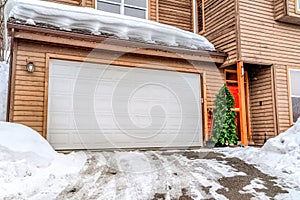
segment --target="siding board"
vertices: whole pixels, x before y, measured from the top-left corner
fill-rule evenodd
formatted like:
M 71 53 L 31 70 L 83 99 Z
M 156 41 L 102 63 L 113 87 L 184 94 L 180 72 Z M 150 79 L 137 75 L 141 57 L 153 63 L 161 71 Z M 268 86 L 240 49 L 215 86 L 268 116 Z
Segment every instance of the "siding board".
M 255 144 L 263 144 L 264 139 L 264 135 L 267 131 L 268 135 L 267 138 L 274 137 L 275 133 L 275 124 L 273 104 L 272 85 L 271 72 L 271 68 L 270 67 L 266 68 L 260 69 L 250 72 L 255 74 L 256 79 L 251 80 L 249 85 L 250 89 L 250 111 L 251 121 L 252 135 L 252 139 Z M 260 106 L 260 100 L 263 103 Z
M 215 45 L 216 49 L 226 52 L 228 55 L 227 61 L 224 64 L 231 62 L 237 61 L 237 40 L 236 19 L 235 4 L 236 0 L 226 0 L 222 1 L 212 0 L 205 0 L 205 27 L 206 31 L 204 35 L 207 39 Z

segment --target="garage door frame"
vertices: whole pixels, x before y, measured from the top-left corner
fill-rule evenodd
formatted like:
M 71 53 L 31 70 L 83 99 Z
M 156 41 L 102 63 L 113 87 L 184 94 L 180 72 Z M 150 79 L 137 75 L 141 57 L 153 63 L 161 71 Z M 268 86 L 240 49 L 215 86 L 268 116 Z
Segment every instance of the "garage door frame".
M 87 62 L 101 64 L 108 64 L 125 67 L 136 67 L 148 69 L 164 70 L 171 71 L 199 74 L 200 76 L 201 102 L 200 102 L 202 113 L 202 133 L 203 134 L 202 138 L 204 142 L 208 139 L 208 117 L 206 113 L 207 111 L 207 105 L 206 82 L 206 72 L 200 71 L 196 69 L 192 68 L 188 68 L 178 67 L 167 68 L 159 66 L 147 66 L 147 63 L 134 63 L 115 60 L 112 64 L 111 61 L 107 59 L 89 58 L 81 56 L 74 56 L 59 54 L 46 53 L 46 58 L 45 81 L 45 90 L 44 99 L 43 122 L 43 130 L 42 137 L 47 138 L 48 103 L 48 93 L 49 75 L 50 59 L 57 59 L 70 61 L 83 62 Z

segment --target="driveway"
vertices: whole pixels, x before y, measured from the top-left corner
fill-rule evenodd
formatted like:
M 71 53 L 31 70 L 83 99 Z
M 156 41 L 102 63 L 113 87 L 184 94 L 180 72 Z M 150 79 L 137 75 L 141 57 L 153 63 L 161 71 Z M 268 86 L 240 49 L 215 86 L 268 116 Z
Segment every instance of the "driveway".
M 70 183 L 59 195 L 57 199 L 117 199 L 178 199 L 182 200 L 195 199 L 260 199 L 272 199 L 277 198 L 288 192 L 283 187 L 275 178 L 263 173 L 253 166 L 246 163 L 236 158 L 226 158 L 221 154 L 208 150 L 203 150 L 199 151 L 131 151 L 103 152 L 86 152 L 88 158 L 84 167 L 76 177 L 70 177 Z

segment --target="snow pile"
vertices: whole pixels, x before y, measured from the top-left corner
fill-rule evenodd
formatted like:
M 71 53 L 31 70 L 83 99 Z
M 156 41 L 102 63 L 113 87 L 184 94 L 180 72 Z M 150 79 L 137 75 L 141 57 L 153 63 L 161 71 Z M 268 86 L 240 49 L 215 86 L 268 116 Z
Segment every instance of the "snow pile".
M 229 157 L 236 157 L 242 159 L 248 163 L 257 165 L 262 171 L 271 175 L 279 177 L 281 181 L 290 187 L 296 190 L 291 190 L 288 198 L 295 199 L 300 199 L 300 169 L 300 117 L 295 125 L 283 133 L 274 138 L 269 139 L 266 143 L 262 148 L 255 148 L 251 147 L 241 148 L 233 148 L 217 149 L 217 151 L 223 153 Z
M 8 74 L 9 68 L 7 63 L 5 62 L 0 62 L 0 121 L 5 121 L 6 119 L 7 101 L 7 97 L 8 91 L 7 93 L 8 85 Z
M 292 127 L 285 132 L 281 134 L 274 138 L 269 139 L 263 147 L 262 150 L 275 152 L 281 154 L 286 154 L 293 155 L 300 158 L 300 118 L 299 118 L 293 127 Z
M 27 127 L 22 125 L 4 122 L 0 122 L 0 199 L 44 199 L 54 199 L 55 197 L 70 181 L 69 179 L 73 179 L 83 166 L 87 157 L 82 153 L 74 153 L 67 155 L 59 154 L 55 152 L 45 139 L 40 136 L 37 132 Z
M 40 134 L 28 127 L 23 125 L 5 122 L 0 122 L 0 146 L 1 146 L 15 152 L 29 154 L 31 155 L 31 158 L 35 157 L 36 159 L 34 162 L 39 166 L 48 166 L 57 154 L 49 144 Z
M 7 6 L 10 11 L 9 17 L 24 21 L 31 25 L 38 23 L 51 25 L 66 31 L 79 30 L 83 30 L 88 31 L 95 35 L 107 34 L 115 36 L 121 39 L 144 41 L 142 42 L 162 44 L 170 46 L 180 46 L 186 48 L 213 51 L 215 50 L 214 46 L 204 37 L 172 26 L 162 24 L 148 20 L 101 11 L 91 8 L 85 8 L 58 4 L 49 2 L 32 0 L 11 0 Z

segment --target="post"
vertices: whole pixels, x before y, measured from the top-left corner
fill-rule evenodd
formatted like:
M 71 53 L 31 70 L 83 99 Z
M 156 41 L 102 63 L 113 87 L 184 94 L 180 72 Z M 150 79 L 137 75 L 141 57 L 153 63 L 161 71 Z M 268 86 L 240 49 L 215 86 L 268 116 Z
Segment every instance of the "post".
M 247 112 L 245 103 L 248 101 L 246 101 L 245 92 L 245 74 L 244 70 L 243 61 L 238 61 L 237 66 L 238 87 L 239 92 L 239 96 L 240 114 L 240 120 L 241 138 L 241 142 L 246 146 L 248 146 L 247 119 Z

